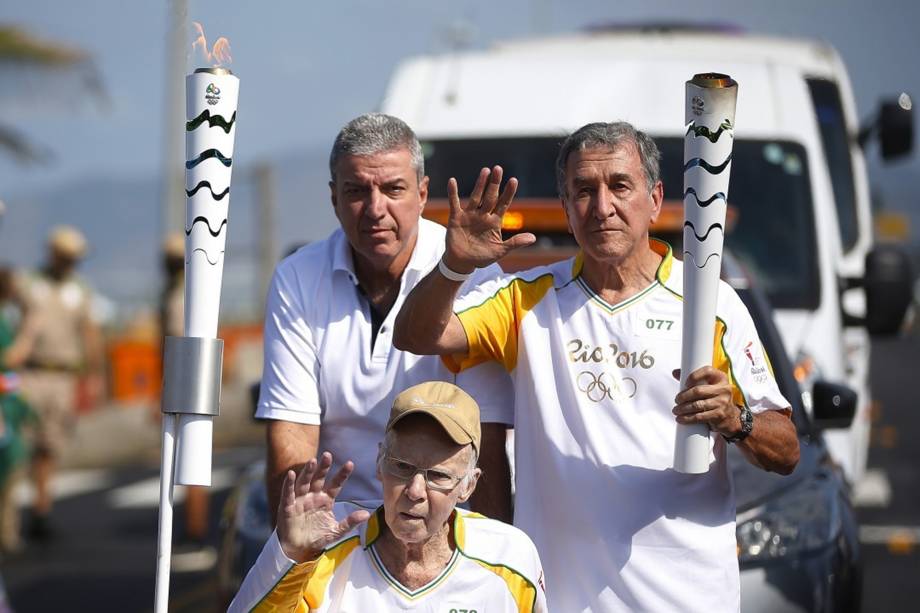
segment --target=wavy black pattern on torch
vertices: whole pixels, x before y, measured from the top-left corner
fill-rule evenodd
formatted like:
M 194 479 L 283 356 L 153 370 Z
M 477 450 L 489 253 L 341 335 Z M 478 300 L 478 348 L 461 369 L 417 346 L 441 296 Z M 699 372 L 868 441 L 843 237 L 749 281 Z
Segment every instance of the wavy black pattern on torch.
M 684 172 L 694 167 L 699 166 L 711 174 L 719 174 L 723 172 L 730 162 L 732 158 L 732 154 L 729 154 L 725 161 L 716 166 L 711 165 L 705 160 L 701 158 L 693 158 L 685 163 Z
M 228 135 L 232 128 L 236 118 L 236 112 L 235 110 L 229 122 L 221 115 L 211 115 L 209 109 L 205 109 L 201 114 L 194 119 L 186 123 L 186 130 L 190 132 L 198 128 L 206 121 L 211 128 L 218 127 L 224 130 Z
M 214 148 L 212 148 L 204 151 L 194 159 L 186 162 L 186 169 L 190 170 L 204 161 L 208 159 L 215 158 L 219 160 L 225 167 L 230 167 L 232 163 L 232 158 L 225 157 L 221 152 Z
M 714 200 L 719 199 L 726 200 L 726 195 L 722 192 L 716 192 L 709 198 L 703 201 L 700 200 L 696 190 L 692 187 L 688 187 L 684 193 L 684 200 L 688 195 L 692 195 L 700 207 L 705 208 L 709 206 Z
M 195 248 L 192 253 L 199 252 L 203 253 L 206 260 L 210 265 L 214 266 L 218 264 L 219 259 L 212 262 L 206 250 L 202 248 Z M 224 251 L 220 251 L 221 255 L 225 253 Z
M 707 127 L 701 125 L 699 126 L 692 122 L 689 125 L 686 135 L 690 135 L 692 133 L 697 137 L 702 137 L 707 138 L 710 142 L 715 143 L 718 141 L 722 133 L 733 129 L 730 121 L 726 119 L 719 127 L 717 131 L 713 132 Z M 733 136 L 730 132 L 728 136 Z
M 224 227 L 227 223 L 227 219 L 224 219 L 216 231 L 210 228 L 210 224 L 207 218 L 203 216 L 197 216 L 193 221 L 190 227 L 185 230 L 186 235 L 190 236 L 191 232 L 196 223 L 203 222 L 207 226 L 208 230 L 212 237 L 216 237 L 220 234 Z
M 708 265 L 709 260 L 713 257 L 720 257 L 719 253 L 714 252 L 708 255 L 702 265 L 697 264 L 695 258 L 691 252 L 685 250 L 682 255 L 686 256 L 684 260 L 686 262 L 688 258 L 692 260 L 693 264 L 696 268 L 701 269 Z
M 230 190 L 229 186 L 222 192 L 218 194 L 214 193 L 212 185 L 206 180 L 202 180 L 191 190 L 186 190 L 187 197 L 192 197 L 203 187 L 207 187 L 214 199 L 220 201 L 228 194 Z
M 701 242 L 706 240 L 713 229 L 717 228 L 724 233 L 723 225 L 719 223 L 715 223 L 710 226 L 702 236 L 697 233 L 696 228 L 692 222 L 688 220 L 689 221 L 685 221 L 684 227 L 690 227 L 693 233 L 697 240 Z

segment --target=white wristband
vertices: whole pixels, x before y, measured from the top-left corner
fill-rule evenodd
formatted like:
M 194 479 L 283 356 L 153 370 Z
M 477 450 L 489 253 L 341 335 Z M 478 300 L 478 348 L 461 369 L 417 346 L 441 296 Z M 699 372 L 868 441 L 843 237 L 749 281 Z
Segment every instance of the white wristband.
M 445 264 L 442 257 L 438 263 L 438 269 L 441 275 L 450 280 L 456 282 L 464 282 L 472 276 L 472 273 L 462 274 L 452 270 Z

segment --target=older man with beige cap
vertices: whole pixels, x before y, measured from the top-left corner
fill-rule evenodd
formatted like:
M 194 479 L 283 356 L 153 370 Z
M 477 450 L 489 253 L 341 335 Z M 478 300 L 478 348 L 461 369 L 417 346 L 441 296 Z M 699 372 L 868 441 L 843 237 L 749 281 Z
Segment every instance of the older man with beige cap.
M 33 475 L 36 491 L 30 534 L 41 540 L 51 535 L 48 519 L 53 504 L 49 487 L 55 462 L 72 426 L 77 397 L 77 383 L 81 376 L 86 378 L 86 390 L 91 403 L 101 397 L 102 387 L 103 351 L 100 332 L 92 312 L 93 293 L 89 287 L 76 273 L 76 267 L 88 252 L 88 242 L 79 230 L 70 226 L 59 226 L 52 229 L 48 238 L 48 253 L 46 265 L 41 269 L 20 279 L 19 290 L 30 316 L 29 349 L 24 359 L 22 375 L 22 393 L 40 417 L 33 459 Z
M 438 611 L 541 612 L 546 610 L 541 565 L 535 546 L 523 532 L 509 525 L 456 507 L 471 496 L 481 472 L 476 466 L 481 436 L 478 406 L 471 396 L 448 382 L 427 382 L 408 388 L 395 398 L 378 452 L 377 478 L 382 483 L 383 503 L 375 509 L 335 500 L 355 466 L 349 460 L 327 481 L 333 458 L 328 452 L 308 462 L 298 476 L 289 470 L 283 485 L 276 528 L 231 605 L 229 611 Z

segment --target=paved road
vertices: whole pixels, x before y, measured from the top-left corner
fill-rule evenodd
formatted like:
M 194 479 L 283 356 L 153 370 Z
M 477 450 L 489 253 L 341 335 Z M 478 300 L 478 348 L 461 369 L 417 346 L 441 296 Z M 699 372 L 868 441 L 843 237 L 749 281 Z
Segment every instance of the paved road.
M 158 466 L 150 464 L 109 471 L 75 471 L 59 484 L 66 496 L 57 505 L 54 516 L 60 537 L 44 547 L 30 547 L 24 554 L 2 561 L 2 572 L 14 606 L 19 613 L 42 612 L 62 607 L 83 611 L 141 613 L 151 611 L 154 587 Z M 920 412 L 909 385 L 920 377 L 920 335 L 910 338 L 875 343 L 872 377 L 877 400 L 869 462 L 873 471 L 876 505 L 858 509 L 862 529 L 865 584 L 862 611 L 914 611 L 920 602 Z M 214 572 L 173 573 L 170 611 L 218 611 Z M 259 449 L 247 448 L 216 453 L 212 507 L 212 545 L 217 546 L 217 527 L 221 510 L 236 476 L 262 454 Z M 177 504 L 176 517 L 182 518 L 182 503 Z
M 877 405 L 874 414 L 869 463 L 884 495 L 885 483 L 889 487 L 890 499 L 879 506 L 862 507 L 858 509 L 864 560 L 864 586 L 863 611 L 920 611 L 920 492 L 920 396 L 914 387 L 920 380 L 920 334 L 903 339 L 873 342 L 872 386 Z
M 153 604 L 158 513 L 158 465 L 130 467 L 108 472 L 82 471 L 68 473 L 62 485 L 66 496 L 55 506 L 54 517 L 57 534 L 54 540 L 43 546 L 30 545 L 27 551 L 3 562 L 2 571 L 13 606 L 18 613 L 45 612 L 60 608 L 79 611 L 134 613 L 152 612 Z M 214 572 L 172 573 L 170 611 L 205 613 L 218 610 Z M 211 543 L 216 547 L 220 512 L 230 492 L 229 486 L 252 461 L 263 454 L 260 449 L 240 449 L 215 453 L 211 514 Z M 181 535 L 182 502 L 176 505 L 176 537 Z

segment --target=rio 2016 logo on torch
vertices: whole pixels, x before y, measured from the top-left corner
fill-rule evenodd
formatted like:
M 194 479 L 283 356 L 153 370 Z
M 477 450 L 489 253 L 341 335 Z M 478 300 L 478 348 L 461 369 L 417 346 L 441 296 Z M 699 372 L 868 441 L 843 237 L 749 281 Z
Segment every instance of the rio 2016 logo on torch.
M 214 83 L 210 83 L 206 88 L 205 99 L 209 105 L 216 105 L 220 100 L 220 90 Z

